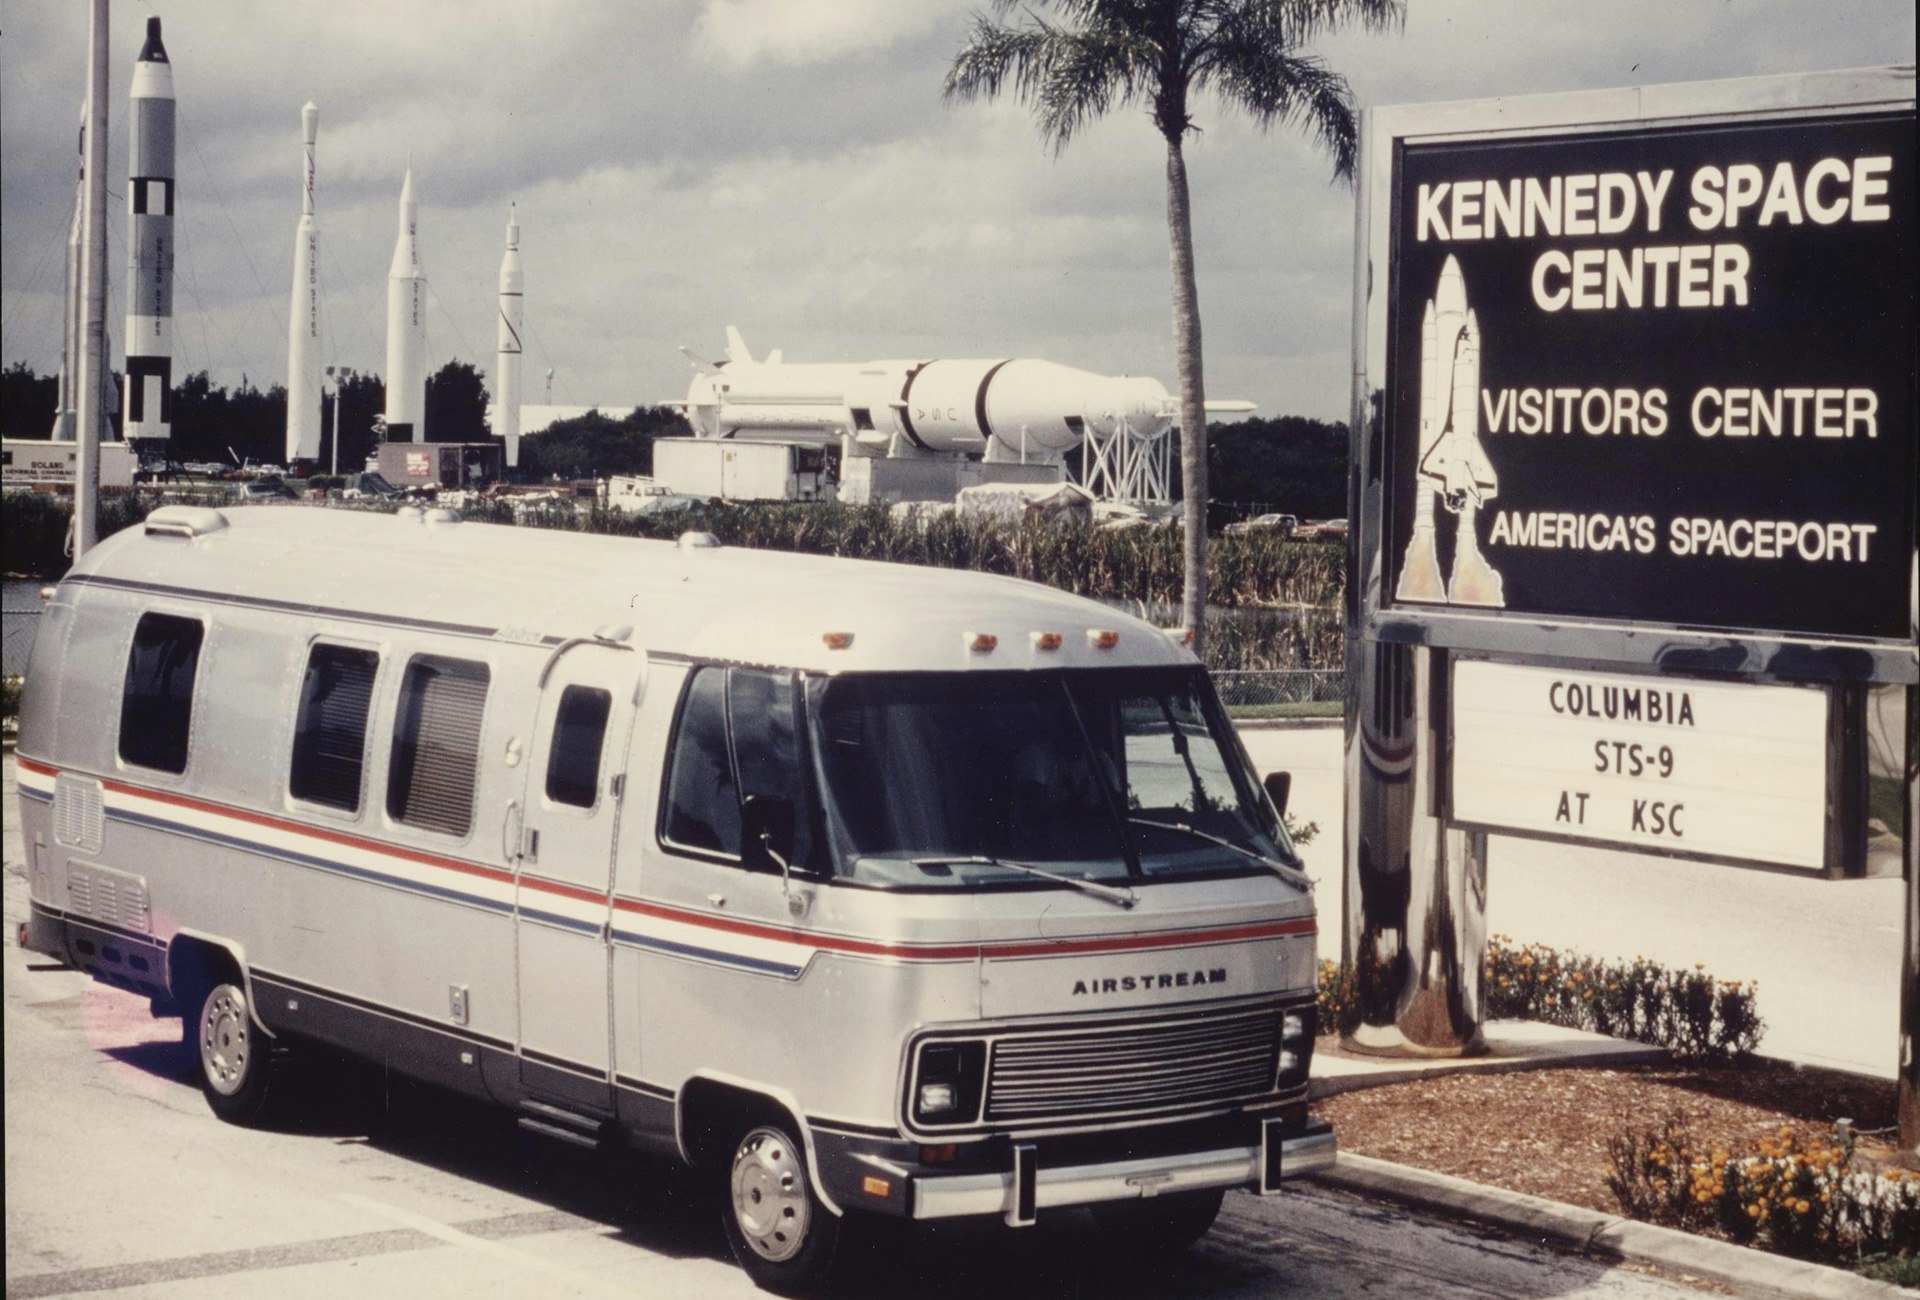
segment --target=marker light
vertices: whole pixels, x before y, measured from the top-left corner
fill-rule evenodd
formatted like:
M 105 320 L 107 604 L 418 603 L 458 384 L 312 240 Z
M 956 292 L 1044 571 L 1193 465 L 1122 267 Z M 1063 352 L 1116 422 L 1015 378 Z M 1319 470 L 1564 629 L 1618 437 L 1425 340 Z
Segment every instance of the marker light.
M 1089 629 L 1086 634 L 1089 645 L 1094 648 L 1101 649 L 1113 649 L 1119 642 L 1119 632 L 1108 629 Z
M 965 634 L 969 650 L 973 652 L 991 652 L 997 647 L 998 639 L 996 635 L 990 633 L 975 632 Z
M 850 632 L 828 632 L 823 634 L 822 641 L 829 650 L 846 650 L 853 644 L 854 634 Z
M 1058 650 L 1062 644 L 1062 636 L 1056 632 L 1035 632 L 1031 634 L 1031 643 L 1036 650 L 1049 652 Z
M 1167 636 L 1177 644 L 1191 646 L 1194 641 L 1194 629 L 1190 627 L 1174 627 L 1164 629 Z
M 885 1179 L 872 1176 L 864 1176 L 862 1182 L 862 1190 L 867 1195 L 883 1199 L 887 1198 L 890 1194 L 890 1183 Z

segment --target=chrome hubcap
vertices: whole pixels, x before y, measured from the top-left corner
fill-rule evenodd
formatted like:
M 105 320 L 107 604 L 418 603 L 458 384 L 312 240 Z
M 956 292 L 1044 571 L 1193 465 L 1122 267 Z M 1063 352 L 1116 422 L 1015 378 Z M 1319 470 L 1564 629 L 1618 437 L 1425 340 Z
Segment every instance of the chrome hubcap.
M 223 1096 L 235 1095 L 244 1084 L 251 1059 L 251 1031 L 243 994 L 231 985 L 222 985 L 210 995 L 201 1013 L 198 1038 L 202 1069 L 211 1086 Z
M 795 1255 L 804 1243 L 808 1229 L 810 1210 L 803 1169 L 786 1135 L 774 1129 L 762 1128 L 749 1132 L 737 1151 L 732 1164 L 730 1185 L 733 1213 L 743 1236 L 755 1253 L 770 1262 L 781 1263 Z

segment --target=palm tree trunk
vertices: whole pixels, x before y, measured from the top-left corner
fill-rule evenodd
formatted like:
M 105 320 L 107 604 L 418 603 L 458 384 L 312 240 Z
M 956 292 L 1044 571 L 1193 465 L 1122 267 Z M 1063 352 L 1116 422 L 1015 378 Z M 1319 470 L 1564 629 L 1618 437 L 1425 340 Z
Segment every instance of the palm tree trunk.
M 1185 520 L 1182 622 L 1192 633 L 1192 650 L 1200 655 L 1204 647 L 1204 616 L 1207 598 L 1207 430 L 1205 419 L 1201 332 L 1193 250 L 1188 185 L 1180 137 L 1176 133 L 1167 137 L 1167 208 L 1171 248 L 1173 327 L 1180 398 L 1181 472 Z

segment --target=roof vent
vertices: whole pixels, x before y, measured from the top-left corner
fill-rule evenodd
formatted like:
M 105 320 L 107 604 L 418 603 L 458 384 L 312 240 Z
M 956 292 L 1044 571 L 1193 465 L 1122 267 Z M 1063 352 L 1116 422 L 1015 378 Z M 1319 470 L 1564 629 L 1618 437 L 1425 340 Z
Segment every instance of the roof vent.
M 461 522 L 462 517 L 457 510 L 446 507 L 435 507 L 423 511 L 423 522 L 428 525 L 438 525 L 455 524 Z
M 416 505 L 402 505 L 394 513 L 396 519 L 413 522 L 418 522 L 424 518 L 425 512 L 422 508 Z
M 195 539 L 227 528 L 230 522 L 221 510 L 209 507 L 175 506 L 162 506 L 149 514 L 144 523 L 144 533 L 149 536 Z
M 681 534 L 677 540 L 678 547 L 683 550 L 709 549 L 718 548 L 722 545 L 718 538 L 710 532 L 696 531 L 688 531 Z

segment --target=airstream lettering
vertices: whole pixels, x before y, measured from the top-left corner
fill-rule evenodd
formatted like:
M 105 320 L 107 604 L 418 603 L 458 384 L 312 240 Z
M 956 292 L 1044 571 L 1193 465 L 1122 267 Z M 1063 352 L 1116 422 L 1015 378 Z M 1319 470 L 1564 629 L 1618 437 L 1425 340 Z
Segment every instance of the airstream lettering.
M 396 514 L 166 507 L 90 552 L 51 597 L 27 671 L 17 766 L 33 903 L 25 943 L 182 1016 L 212 1110 L 243 1124 L 271 1109 L 307 1043 L 331 1044 L 410 1076 L 517 1109 L 523 1127 L 578 1145 L 632 1144 L 711 1172 L 735 1256 L 762 1286 L 802 1290 L 825 1278 L 841 1236 L 866 1213 L 915 1219 L 991 1214 L 1023 1226 L 1045 1207 L 1083 1205 L 1131 1244 L 1183 1245 L 1204 1233 L 1228 1187 L 1271 1191 L 1334 1160 L 1334 1135 L 1305 1108 L 1315 1013 L 1315 912 L 1297 857 L 1195 659 L 1165 633 L 1085 601 L 1012 579 L 719 547 L 703 536 L 645 542 L 466 524 L 446 510 Z

